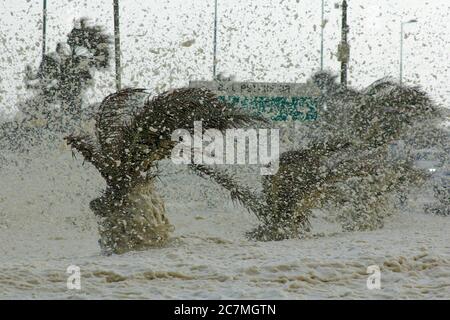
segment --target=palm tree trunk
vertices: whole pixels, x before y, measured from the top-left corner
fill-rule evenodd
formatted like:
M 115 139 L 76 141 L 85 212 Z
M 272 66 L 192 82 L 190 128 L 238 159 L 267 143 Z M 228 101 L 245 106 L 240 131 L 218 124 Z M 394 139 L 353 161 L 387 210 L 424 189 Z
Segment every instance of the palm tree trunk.
M 122 254 L 131 251 L 136 251 L 163 246 L 168 240 L 170 235 L 174 228 L 169 222 L 166 216 L 165 207 L 163 200 L 156 192 L 153 183 L 149 183 L 144 185 L 139 185 L 134 188 L 127 194 L 125 199 L 118 200 L 111 197 L 105 197 L 101 199 L 95 200 L 91 203 L 91 207 L 94 212 L 99 218 L 99 230 L 100 238 L 99 243 L 102 249 L 105 254 Z

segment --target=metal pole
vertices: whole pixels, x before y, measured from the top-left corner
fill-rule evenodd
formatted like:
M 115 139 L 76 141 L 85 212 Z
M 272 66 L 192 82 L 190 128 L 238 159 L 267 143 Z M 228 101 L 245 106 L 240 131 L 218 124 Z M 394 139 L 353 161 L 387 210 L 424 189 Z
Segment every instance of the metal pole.
M 47 0 L 43 0 L 43 36 L 42 55 L 42 61 L 44 61 L 46 53 L 46 42 L 47 24 Z
M 46 76 L 45 72 L 46 68 L 45 66 L 46 62 L 45 61 L 46 51 L 47 31 L 47 0 L 43 0 L 43 34 L 42 55 L 42 59 L 41 66 L 43 67 L 41 70 L 43 78 L 47 77 Z M 47 102 L 46 100 L 47 96 L 45 95 L 44 94 L 42 101 L 43 105 L 45 111 L 47 106 Z
M 214 29 L 213 48 L 213 80 L 217 79 L 216 78 L 217 56 L 217 36 L 218 16 L 218 0 L 215 0 L 215 10 L 214 25 Z
M 322 4 L 321 23 L 321 55 L 320 68 L 322 72 L 324 68 L 324 29 L 325 25 L 324 18 L 324 0 L 322 0 Z
M 347 36 L 349 29 L 347 23 L 347 11 L 348 5 L 346 0 L 343 0 L 342 7 L 342 44 L 344 44 L 347 48 L 348 44 L 348 41 Z M 348 63 L 348 59 L 343 59 L 341 62 L 341 85 L 345 87 L 347 86 L 347 79 Z
M 400 38 L 401 36 L 400 43 L 400 85 L 402 85 L 403 81 L 403 47 L 404 29 L 404 24 L 405 23 L 401 22 L 401 29 Z
M 403 66 L 404 46 L 404 27 L 406 24 L 417 23 L 418 21 L 417 19 L 413 19 L 406 22 L 401 21 L 401 25 L 400 38 L 401 36 L 400 43 L 400 85 L 404 84 L 403 83 Z
M 121 91 L 121 58 L 120 37 L 120 26 L 119 5 L 119 0 L 114 0 L 114 26 L 115 48 L 115 58 L 116 80 L 116 87 L 117 91 Z

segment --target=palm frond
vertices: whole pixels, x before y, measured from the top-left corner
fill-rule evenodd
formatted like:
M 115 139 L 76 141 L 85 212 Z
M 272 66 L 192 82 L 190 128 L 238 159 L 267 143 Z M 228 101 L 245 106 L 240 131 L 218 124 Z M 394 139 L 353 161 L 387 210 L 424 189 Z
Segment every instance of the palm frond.
M 99 171 L 103 177 L 107 179 L 109 174 L 107 171 L 107 160 L 101 152 L 96 144 L 92 140 L 89 136 L 76 136 L 70 135 L 65 138 L 66 142 L 71 148 L 76 150 L 83 155 L 84 159 L 85 160 L 93 164 Z
M 96 119 L 96 136 L 98 141 L 99 149 L 107 168 L 108 183 L 112 188 L 125 189 L 148 179 L 147 173 L 156 165 L 157 161 L 167 158 L 170 154 L 174 144 L 171 140 L 172 133 L 178 129 L 187 129 L 192 133 L 195 121 L 202 121 L 203 130 L 212 128 L 220 130 L 248 125 L 254 123 L 266 121 L 260 117 L 252 115 L 220 101 L 212 92 L 205 89 L 178 89 L 169 91 L 153 98 L 149 99 L 144 89 L 126 89 L 119 92 L 112 94 L 105 98 L 99 107 Z M 83 140 L 76 140 L 72 137 L 70 142 L 78 147 L 85 157 L 92 158 L 88 149 L 82 144 Z
M 125 89 L 121 91 L 110 95 L 105 98 L 99 107 L 96 119 L 96 134 L 103 153 L 107 154 L 112 157 L 120 158 L 127 142 L 125 137 L 124 126 L 131 121 L 137 112 L 137 107 L 135 106 L 140 104 L 136 102 L 145 93 L 145 89 Z
M 261 121 L 265 121 L 260 117 L 252 115 L 219 100 L 216 95 L 207 89 L 186 88 L 169 91 L 155 97 L 148 102 L 140 114 L 136 116 L 130 127 L 134 130 L 138 130 L 146 134 L 155 130 L 162 135 L 170 134 L 177 129 L 185 129 L 192 131 L 194 125 L 194 121 L 202 121 L 204 129 L 214 128 L 222 131 L 228 128 L 247 125 Z
M 106 33 L 102 27 L 93 25 L 93 26 L 88 25 L 89 20 L 87 18 L 83 18 L 77 21 L 76 25 L 69 34 L 67 42 L 73 51 L 77 48 L 83 48 L 89 51 L 89 65 L 92 67 L 101 68 L 105 68 L 109 67 L 111 53 L 109 48 L 112 42 L 111 37 Z
M 266 212 L 268 208 L 265 204 L 265 201 L 263 197 L 258 195 L 250 189 L 239 184 L 233 176 L 223 170 L 215 170 L 209 167 L 202 165 L 191 165 L 190 168 L 198 175 L 204 178 L 209 177 L 222 187 L 230 192 L 231 199 L 235 202 L 242 204 L 247 210 L 255 214 L 260 221 L 267 223 L 268 212 Z

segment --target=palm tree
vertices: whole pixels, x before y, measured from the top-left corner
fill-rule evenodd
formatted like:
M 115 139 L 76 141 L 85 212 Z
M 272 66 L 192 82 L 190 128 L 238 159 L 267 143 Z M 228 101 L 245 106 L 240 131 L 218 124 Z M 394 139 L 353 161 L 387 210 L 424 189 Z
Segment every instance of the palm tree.
M 287 152 L 281 155 L 279 172 L 274 176 L 266 178 L 264 182 L 264 200 L 267 205 L 261 214 L 269 221 L 249 234 L 254 238 L 265 240 L 279 240 L 296 237 L 309 230 L 309 221 L 312 210 L 330 203 L 342 207 L 344 203 L 353 207 L 351 213 L 354 224 L 343 226 L 347 230 L 379 228 L 383 225 L 382 212 L 390 191 L 422 182 L 426 177 L 423 172 L 414 168 L 411 162 L 404 159 L 392 162 L 388 157 L 388 147 L 390 143 L 409 134 L 411 128 L 424 121 L 436 124 L 441 115 L 425 92 L 415 87 L 403 87 L 388 79 L 383 79 L 361 91 L 342 88 L 335 81 L 336 77 L 324 72 L 314 75 L 313 80 L 323 93 L 322 100 L 328 107 L 321 111 L 320 119 L 310 127 L 309 142 L 304 148 Z M 355 194 L 350 195 L 350 188 Z
M 18 106 L 19 112 L 14 119 L 0 125 L 0 144 L 9 150 L 15 150 L 21 152 L 27 152 L 31 146 L 41 143 L 41 138 L 45 136 L 62 133 L 67 134 L 80 124 L 83 119 L 89 119 L 95 107 L 82 109 L 84 93 L 93 83 L 94 72 L 105 70 L 109 67 L 111 54 L 110 49 L 111 39 L 100 26 L 90 26 L 87 19 L 81 19 L 76 22 L 74 27 L 68 35 L 66 43 L 59 43 L 54 52 L 44 54 L 38 70 L 34 71 L 30 66 L 26 67 L 25 83 L 28 89 L 33 90 L 34 95 L 30 98 L 20 102 Z M 45 42 L 45 27 L 44 29 L 44 44 Z
M 26 104 L 23 112 L 33 117 L 33 114 L 45 112 L 45 117 L 51 118 L 54 111 L 47 108 L 52 104 L 58 103 L 62 112 L 62 116 L 68 116 L 72 119 L 80 116 L 82 105 L 83 92 L 92 84 L 94 70 L 105 70 L 109 67 L 110 59 L 110 50 L 111 38 L 98 26 L 89 26 L 87 19 L 83 18 L 76 22 L 74 27 L 68 35 L 66 43 L 59 43 L 54 52 L 45 55 L 41 63 L 38 72 L 34 74 L 29 66 L 27 70 L 27 84 L 29 88 L 37 90 L 38 99 L 34 99 L 38 104 L 34 103 Z M 45 110 L 36 110 L 36 108 L 41 108 L 45 105 Z
M 407 136 L 412 128 L 427 120 L 431 127 L 437 124 L 440 118 L 440 113 L 426 94 L 418 88 L 401 86 L 388 79 L 383 79 L 361 91 L 343 88 L 336 82 L 336 77 L 324 72 L 315 75 L 312 79 L 323 92 L 322 103 L 326 103 L 327 108 L 320 111 L 320 120 L 310 125 L 308 136 L 310 142 L 302 149 L 285 152 L 280 156 L 278 173 L 273 176 L 268 176 L 263 179 L 263 194 L 258 194 L 240 186 L 234 177 L 225 171 L 217 171 L 201 167 L 196 171 L 205 176 L 209 176 L 226 189 L 260 219 L 262 225 L 248 234 L 249 238 L 260 240 L 279 240 L 298 237 L 310 230 L 310 218 L 313 209 L 329 205 L 333 205 L 341 208 L 348 207 L 350 211 L 340 218 L 345 230 L 372 229 L 382 227 L 388 199 L 390 193 L 424 181 L 426 174 L 414 168 L 411 162 L 404 159 L 393 161 L 388 158 L 388 145 L 393 141 Z
M 222 102 L 211 91 L 200 89 L 176 89 L 148 100 L 144 89 L 126 89 L 107 97 L 101 104 L 96 119 L 96 137 L 82 136 L 70 136 L 66 138 L 69 145 L 83 155 L 84 159 L 94 165 L 106 181 L 107 186 L 103 196 L 91 202 L 91 209 L 101 219 L 99 226 L 101 246 L 104 252 L 120 254 L 132 250 L 139 250 L 164 244 L 167 240 L 173 228 L 166 217 L 164 203 L 158 195 L 154 187 L 155 175 L 152 171 L 159 160 L 169 157 L 174 143 L 170 137 L 176 129 L 186 129 L 191 131 L 194 121 L 202 121 L 204 131 L 211 127 L 222 131 L 228 128 L 250 124 L 262 120 Z
M 321 72 L 312 78 L 323 93 L 322 99 L 329 108 L 321 110 L 321 120 L 311 125 L 308 146 L 299 150 L 291 150 L 281 155 L 278 174 L 264 178 L 262 194 L 240 185 L 233 176 L 226 171 L 200 165 L 191 165 L 192 169 L 201 176 L 210 178 L 229 191 L 233 200 L 239 201 L 259 218 L 261 225 L 247 234 L 250 238 L 260 240 L 279 240 L 298 237 L 309 231 L 311 210 L 332 203 L 342 206 L 346 203 L 353 207 L 349 217 L 357 226 L 348 225 L 344 216 L 343 227 L 348 230 L 377 228 L 383 225 L 383 209 L 388 193 L 421 182 L 426 176 L 404 161 L 395 162 L 388 160 L 387 151 L 390 142 L 403 136 L 417 123 L 427 121 L 433 124 L 441 115 L 425 93 L 417 88 L 403 87 L 389 80 L 379 81 L 361 91 L 343 88 L 336 83 L 334 76 Z M 202 119 L 204 129 L 213 128 L 221 130 L 263 121 L 222 102 L 206 89 L 181 89 L 170 91 L 140 104 L 146 96 L 143 89 L 128 89 L 109 96 L 102 103 L 96 119 L 96 137 L 80 136 L 68 136 L 67 142 L 97 168 L 106 181 L 107 187 L 103 195 L 91 202 L 91 209 L 101 218 L 100 227 L 101 245 L 105 252 L 118 253 L 161 245 L 168 240 L 172 228 L 165 214 L 164 204 L 157 194 L 154 185 L 155 175 L 152 171 L 158 161 L 169 156 L 173 146 L 170 136 L 175 129 L 192 127 L 193 122 Z M 347 190 L 351 190 L 358 197 L 353 197 Z

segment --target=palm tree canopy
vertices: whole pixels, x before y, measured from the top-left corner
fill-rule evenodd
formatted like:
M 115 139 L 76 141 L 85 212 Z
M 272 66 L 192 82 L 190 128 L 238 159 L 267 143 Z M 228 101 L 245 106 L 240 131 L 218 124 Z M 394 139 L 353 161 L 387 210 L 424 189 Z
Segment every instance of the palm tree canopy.
M 103 70 L 109 67 L 111 54 L 110 50 L 111 38 L 100 26 L 90 26 L 87 19 L 83 18 L 75 22 L 75 26 L 68 35 L 66 43 L 58 43 L 55 51 L 45 55 L 35 76 L 28 67 L 26 83 L 28 87 L 38 89 L 42 99 L 47 102 L 62 102 L 62 107 L 74 115 L 80 112 L 82 95 L 85 89 L 92 83 L 94 70 Z
M 194 121 L 202 121 L 203 130 L 214 129 L 222 131 L 229 128 L 244 126 L 265 120 L 261 117 L 255 116 L 221 101 L 208 89 L 184 88 L 169 91 L 150 99 L 143 89 L 126 89 L 105 98 L 99 108 L 96 120 L 96 137 L 79 137 L 71 136 L 67 138 L 68 143 L 75 149 L 82 153 L 85 159 L 93 163 L 107 181 L 109 187 L 118 190 L 125 190 L 148 179 L 147 174 L 157 161 L 169 156 L 174 145 L 171 139 L 172 133 L 178 129 L 185 129 L 193 133 Z

